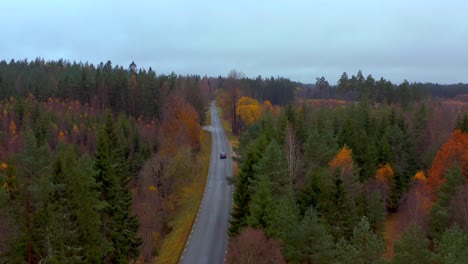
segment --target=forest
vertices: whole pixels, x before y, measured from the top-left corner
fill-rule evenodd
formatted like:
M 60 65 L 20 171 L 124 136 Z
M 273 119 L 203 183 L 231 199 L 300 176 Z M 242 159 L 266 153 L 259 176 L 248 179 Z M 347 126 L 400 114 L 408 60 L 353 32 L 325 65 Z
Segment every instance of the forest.
M 234 146 L 237 173 L 232 179 L 235 189 L 229 232 L 228 263 L 246 263 L 247 259 L 265 263 L 468 263 L 468 84 L 447 85 L 403 82 L 399 85 L 358 72 L 350 77 L 344 72 L 336 85 L 330 85 L 324 77 L 317 78 L 315 84 L 304 84 L 281 77 L 248 77 L 234 70 L 225 77 L 167 75 L 140 68 L 134 62 L 125 68 L 108 62 L 97 65 L 63 60 L 49 61 L 39 58 L 33 61 L 22 60 L 0 61 L 0 263 L 102 263 L 157 262 L 164 242 L 174 229 L 173 220 L 181 205 L 180 191 L 201 179 L 195 172 L 201 169 L 199 160 L 204 138 L 203 125 L 209 122 L 208 105 L 215 98 L 237 142 Z
M 241 82 L 218 92 L 217 99 L 224 111 L 224 118 L 230 121 L 232 132 L 240 138 L 235 150 L 239 173 L 233 180 L 235 184 L 234 202 L 229 231 L 230 240 L 227 263 L 335 263 L 466 263 L 468 259 L 468 154 L 468 107 L 465 101 L 466 85 L 444 86 L 404 82 L 397 85 L 383 79 L 376 81 L 370 75 L 365 79 L 360 71 L 350 78 L 344 72 L 336 87 L 331 87 L 324 78 L 317 78 L 315 89 L 307 90 L 298 86 L 294 92 L 294 100 L 285 105 L 273 106 L 261 97 L 252 98 L 240 88 Z

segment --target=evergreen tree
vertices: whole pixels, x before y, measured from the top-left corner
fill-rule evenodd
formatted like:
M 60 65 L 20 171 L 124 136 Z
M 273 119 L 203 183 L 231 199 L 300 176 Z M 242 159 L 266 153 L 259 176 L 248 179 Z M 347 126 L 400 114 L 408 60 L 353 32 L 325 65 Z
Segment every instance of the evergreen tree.
M 367 199 L 366 208 L 366 214 L 370 226 L 375 233 L 380 234 L 383 232 L 384 226 L 385 217 L 386 217 L 385 203 L 382 199 L 380 193 L 374 190 Z
M 436 263 L 453 264 L 461 264 L 468 263 L 468 234 L 463 230 L 457 226 L 455 226 L 445 230 L 445 231 L 441 236 L 440 240 L 436 242 L 436 248 L 435 261 Z
M 272 214 L 271 215 L 271 220 L 272 224 L 266 228 L 266 232 L 269 236 L 277 238 L 284 242 L 290 241 L 292 232 L 298 226 L 300 218 L 300 214 L 292 189 L 287 185 L 288 190 L 285 195 L 279 198 L 278 202 L 276 203 Z
M 139 224 L 137 218 L 131 214 L 131 210 L 132 196 L 130 192 L 128 184 L 130 179 L 128 163 L 125 159 L 125 154 L 118 139 L 114 126 L 111 114 L 106 113 L 104 128 L 100 131 L 95 156 L 96 161 L 95 168 L 97 172 L 96 181 L 99 187 L 100 199 L 108 203 L 104 209 L 101 220 L 102 233 L 112 245 L 112 250 L 104 257 L 104 262 L 109 263 L 127 263 L 129 259 L 133 259 L 138 257 L 141 240 L 138 236 L 138 232 Z
M 249 213 L 247 217 L 247 224 L 251 227 L 257 229 L 268 229 L 271 225 L 271 221 L 272 215 L 274 208 L 274 204 L 272 192 L 272 185 L 266 175 L 261 175 L 254 186 L 255 190 L 251 198 L 249 206 Z
M 74 249 L 73 254 L 65 254 L 69 257 L 65 262 L 70 263 L 72 262 L 79 263 L 85 262 L 92 263 L 100 262 L 109 250 L 110 245 L 105 239 L 99 228 L 101 224 L 101 211 L 107 205 L 99 199 L 99 195 L 94 177 L 97 173 L 93 168 L 93 161 L 89 156 L 85 155 L 79 158 L 71 146 L 62 144 L 58 146 L 57 155 L 57 159 L 54 164 L 55 180 L 64 187 L 57 194 L 67 212 L 66 217 L 61 217 L 68 222 L 64 224 L 73 228 L 65 249 Z M 70 256 L 74 256 L 74 260 L 70 259 Z
M 330 263 L 333 257 L 333 238 L 327 231 L 317 215 L 316 211 L 312 207 L 307 210 L 305 215 L 296 228 L 292 232 L 290 240 L 287 244 L 286 255 L 287 259 L 292 263 Z
M 326 121 L 321 128 L 317 127 L 317 126 L 312 129 L 304 146 L 305 150 L 304 157 L 304 161 L 307 171 L 312 172 L 317 169 L 321 167 L 327 167 L 329 161 L 333 159 L 334 156 L 338 150 L 338 146 L 337 141 L 334 135 L 333 127 L 330 121 Z
M 350 87 L 349 79 L 347 74 L 348 73 L 344 72 L 343 73 L 338 81 L 337 90 L 338 95 L 342 98 L 343 98 L 345 94 L 349 91 Z
M 265 138 L 261 136 L 254 141 L 249 143 L 246 148 L 245 154 L 243 154 L 241 167 L 235 189 L 234 196 L 234 206 L 231 215 L 230 225 L 228 233 L 231 238 L 240 232 L 241 228 L 245 226 L 249 210 L 249 205 L 251 197 L 250 189 L 249 187 L 254 177 L 254 166 L 262 157 L 263 150 L 265 149 L 267 143 Z
M 338 243 L 336 249 L 336 263 L 360 263 L 364 264 L 379 263 L 384 263 L 382 256 L 381 256 L 385 248 L 383 240 L 376 235 L 371 229 L 366 217 L 363 217 L 353 231 L 353 236 L 350 242 L 342 239 Z
M 273 196 L 277 197 L 284 193 L 285 187 L 288 183 L 286 167 L 283 154 L 279 145 L 273 140 L 268 144 L 262 157 L 257 164 L 253 164 L 254 173 L 255 177 L 251 180 L 251 184 L 258 179 L 258 180 L 262 179 L 270 185 L 269 189 Z
M 357 216 L 355 201 L 349 194 L 337 170 L 333 178 L 333 186 L 327 200 L 327 204 L 323 207 L 327 209 L 325 215 L 327 222 L 331 227 L 331 232 L 336 240 L 342 237 L 347 238 L 351 237 L 354 226 L 358 223 L 359 219 Z
M 451 216 L 449 209 L 450 203 L 457 189 L 458 188 L 463 185 L 465 178 L 461 172 L 461 168 L 459 164 L 455 162 L 446 172 L 445 177 L 446 181 L 440 188 L 438 195 L 438 199 L 434 205 L 431 210 L 430 217 L 430 231 L 431 236 L 435 237 L 439 237 L 450 224 Z
M 465 133 L 468 133 L 468 114 L 464 114 L 463 117 L 460 114 L 457 118 L 455 126 L 455 129 L 458 129 Z
M 8 262 L 14 263 L 23 262 L 30 262 L 49 261 L 60 250 L 54 247 L 54 236 L 56 241 L 63 238 L 60 233 L 61 228 L 58 215 L 54 211 L 55 204 L 50 194 L 56 190 L 58 186 L 52 182 L 52 166 L 51 156 L 48 148 L 44 145 L 38 145 L 35 137 L 32 132 L 26 132 L 23 151 L 18 157 L 18 178 L 16 184 L 18 187 L 18 194 L 12 202 L 15 206 L 15 213 L 18 218 L 16 222 L 20 225 L 18 237 L 20 241 L 15 241 L 12 253 Z
M 431 257 L 431 253 L 429 250 L 429 241 L 421 227 L 414 224 L 412 224 L 403 234 L 400 240 L 396 241 L 394 245 L 394 250 L 395 254 L 391 263 L 400 264 L 412 263 L 416 264 L 420 263 L 423 264 L 430 263 Z

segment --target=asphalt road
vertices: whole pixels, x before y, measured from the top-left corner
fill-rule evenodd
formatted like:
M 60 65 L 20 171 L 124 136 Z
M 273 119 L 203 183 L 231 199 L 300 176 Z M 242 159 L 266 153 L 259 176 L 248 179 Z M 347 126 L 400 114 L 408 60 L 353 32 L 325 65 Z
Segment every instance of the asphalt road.
M 196 264 L 215 264 L 224 263 L 227 249 L 227 236 L 228 222 L 232 205 L 232 185 L 227 185 L 226 176 L 232 176 L 232 164 L 230 148 L 219 117 L 214 101 L 211 105 L 211 129 L 212 138 L 211 157 L 209 170 L 209 174 L 202 203 L 195 222 L 188 240 L 183 254 L 179 263 Z M 220 154 L 224 150 L 227 154 L 227 159 L 220 159 Z

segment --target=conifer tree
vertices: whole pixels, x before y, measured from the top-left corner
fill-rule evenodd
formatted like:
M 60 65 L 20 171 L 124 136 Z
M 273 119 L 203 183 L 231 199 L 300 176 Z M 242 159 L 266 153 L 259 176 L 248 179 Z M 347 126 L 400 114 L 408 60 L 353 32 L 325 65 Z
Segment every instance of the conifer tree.
M 129 260 L 137 257 L 139 253 L 139 247 L 142 241 L 138 236 L 138 232 L 139 224 L 137 219 L 131 212 L 132 196 L 129 189 L 129 167 L 128 162 L 125 158 L 125 154 L 118 139 L 114 126 L 111 114 L 106 113 L 104 128 L 100 131 L 95 156 L 96 161 L 95 168 L 97 172 L 96 181 L 99 187 L 100 199 L 108 203 L 104 209 L 101 220 L 102 233 L 112 245 L 112 250 L 104 257 L 104 262 L 109 263 L 127 263 Z
M 246 148 L 241 167 L 235 189 L 234 196 L 234 206 L 231 215 L 230 225 L 228 233 L 230 237 L 236 236 L 247 223 L 247 218 L 249 210 L 249 205 L 251 197 L 251 188 L 249 187 L 254 177 L 254 165 L 261 159 L 263 150 L 265 149 L 267 143 L 265 138 L 261 135 L 256 141 L 250 142 Z
M 312 207 L 307 210 L 305 215 L 298 225 L 294 229 L 288 242 L 287 241 L 286 256 L 292 263 L 330 263 L 333 256 L 333 238 L 327 231 L 317 215 L 316 211 Z
M 417 264 L 419 263 L 423 264 L 430 263 L 431 258 L 431 254 L 429 250 L 429 241 L 421 227 L 413 224 L 408 227 L 408 228 L 403 234 L 400 240 L 396 241 L 394 245 L 394 250 L 395 254 L 392 263 L 399 264 L 413 263 Z
M 441 187 L 439 191 L 439 195 L 438 199 L 434 205 L 431 210 L 430 217 L 430 235 L 434 237 L 438 237 L 449 227 L 450 223 L 451 216 L 449 208 L 451 200 L 455 194 L 457 189 L 463 185 L 465 178 L 461 172 L 461 168 L 458 163 L 455 162 L 445 173 L 445 178 L 446 180 Z
M 65 255 L 68 259 L 63 261 L 70 263 L 70 262 L 83 263 L 81 262 L 93 263 L 100 262 L 110 249 L 110 245 L 100 231 L 102 209 L 107 205 L 99 199 L 98 187 L 95 181 L 96 172 L 93 168 L 93 160 L 87 155 L 78 158 L 77 154 L 70 145 L 60 144 L 57 149 L 57 157 L 54 166 L 54 179 L 62 188 L 56 194 L 66 213 L 62 218 L 66 220 L 65 226 L 71 227 L 72 234 L 69 237 L 65 249 L 74 249 L 74 251 Z M 70 256 L 74 257 L 73 261 Z
M 359 223 L 354 229 L 352 238 L 349 242 L 343 239 L 342 239 L 337 243 L 336 252 L 336 257 L 335 261 L 338 263 L 360 263 L 364 264 L 379 263 L 385 263 L 381 255 L 385 248 L 383 240 L 376 235 L 371 229 L 366 217 L 363 217 Z
M 441 236 L 440 240 L 436 241 L 436 248 L 435 261 L 436 263 L 459 264 L 468 263 L 468 234 L 463 230 L 457 226 L 454 226 L 446 230 Z

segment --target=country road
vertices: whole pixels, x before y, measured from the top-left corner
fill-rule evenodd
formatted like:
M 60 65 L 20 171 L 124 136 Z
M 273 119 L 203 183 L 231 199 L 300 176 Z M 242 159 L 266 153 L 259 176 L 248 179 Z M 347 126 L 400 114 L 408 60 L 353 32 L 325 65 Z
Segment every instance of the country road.
M 224 263 L 227 249 L 227 236 L 228 222 L 232 205 L 232 186 L 227 184 L 226 176 L 232 176 L 232 163 L 229 143 L 224 131 L 214 102 L 211 103 L 211 127 L 209 127 L 212 137 L 211 157 L 208 177 L 204 195 L 200 209 L 183 253 L 179 263 L 196 264 L 217 264 Z M 220 154 L 224 150 L 227 154 L 227 159 L 220 159 Z

